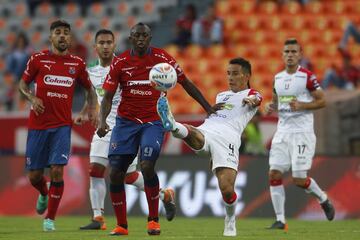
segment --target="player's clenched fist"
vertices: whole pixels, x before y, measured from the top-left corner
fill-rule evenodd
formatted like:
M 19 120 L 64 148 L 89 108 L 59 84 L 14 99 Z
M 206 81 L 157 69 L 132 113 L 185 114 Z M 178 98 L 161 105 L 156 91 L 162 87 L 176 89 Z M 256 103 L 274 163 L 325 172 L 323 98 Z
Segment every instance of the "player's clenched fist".
M 103 137 L 111 130 L 107 123 L 106 122 L 104 123 L 100 123 L 99 127 L 97 131 L 97 135 L 101 138 Z

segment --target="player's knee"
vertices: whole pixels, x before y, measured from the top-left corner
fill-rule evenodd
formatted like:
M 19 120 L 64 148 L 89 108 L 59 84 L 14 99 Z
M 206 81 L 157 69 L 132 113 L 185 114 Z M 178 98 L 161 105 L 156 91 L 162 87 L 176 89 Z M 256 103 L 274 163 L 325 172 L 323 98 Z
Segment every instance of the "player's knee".
M 294 178 L 294 176 L 292 180 L 294 184 L 298 187 L 306 189 L 309 187 L 310 183 L 310 178 Z
M 126 172 L 125 172 L 121 170 L 116 168 L 112 168 L 110 172 L 110 180 L 112 184 L 123 184 L 125 180 L 125 178 Z
M 145 179 L 149 179 L 153 178 L 154 174 L 155 176 L 154 162 L 150 161 L 141 161 L 140 165 L 142 174 Z
M 105 168 L 105 167 L 99 164 L 91 164 L 89 168 L 89 176 L 91 177 L 100 178 L 104 178 Z
M 281 180 L 282 178 L 282 173 L 280 171 L 276 170 L 270 170 L 268 176 L 269 174 L 269 178 L 270 182 L 272 180 Z
M 50 172 L 51 180 L 57 182 L 63 181 L 63 170 L 64 166 L 60 165 L 54 165 L 52 166 L 51 167 Z
M 30 171 L 32 172 L 29 172 L 28 176 L 29 180 L 33 185 L 36 184 L 42 179 L 43 173 L 34 171 Z

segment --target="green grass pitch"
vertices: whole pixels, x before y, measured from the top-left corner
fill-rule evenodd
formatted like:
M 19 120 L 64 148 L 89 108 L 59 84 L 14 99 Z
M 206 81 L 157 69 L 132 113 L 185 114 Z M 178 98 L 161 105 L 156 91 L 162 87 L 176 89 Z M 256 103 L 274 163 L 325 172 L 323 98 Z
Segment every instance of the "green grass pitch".
M 129 236 L 108 236 L 115 223 L 114 217 L 108 215 L 107 222 L 108 230 L 102 231 L 82 231 L 78 230 L 79 226 L 89 223 L 89 217 L 72 217 L 59 217 L 56 221 L 56 232 L 42 232 L 42 219 L 39 217 L 0 217 L 0 239 L 29 240 L 85 240 L 112 239 L 116 238 L 123 239 L 177 239 L 231 239 L 233 238 L 222 236 L 223 226 L 223 218 L 176 218 L 171 222 L 167 222 L 163 217 L 161 220 L 161 236 L 148 236 L 146 232 L 146 217 L 131 217 L 128 219 L 129 229 Z M 264 229 L 272 223 L 273 219 L 238 219 L 237 225 L 238 236 L 234 239 L 269 240 L 329 240 L 360 240 L 360 220 L 350 220 L 327 222 L 329 221 L 311 221 L 289 220 L 289 231 L 286 233 L 280 230 L 272 231 Z

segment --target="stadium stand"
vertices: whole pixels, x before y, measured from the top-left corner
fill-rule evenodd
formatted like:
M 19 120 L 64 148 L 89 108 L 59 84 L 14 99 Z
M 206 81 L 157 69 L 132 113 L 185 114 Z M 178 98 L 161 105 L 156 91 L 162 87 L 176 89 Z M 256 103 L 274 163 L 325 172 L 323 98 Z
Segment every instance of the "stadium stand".
M 204 49 L 193 44 L 182 50 L 171 43 L 164 48 L 175 57 L 184 69 L 189 78 L 199 85 L 209 100 L 213 100 L 216 92 L 227 89 L 226 75 L 225 68 L 229 58 L 240 56 L 247 58 L 251 61 L 254 69 L 253 74 L 252 85 L 260 90 L 268 101 L 271 96 L 271 86 L 273 75 L 283 67 L 281 59 L 281 48 L 284 40 L 288 37 L 297 37 L 304 48 L 304 55 L 313 62 L 315 72 L 320 80 L 326 69 L 333 64 L 338 65 L 342 63 L 337 48 L 345 25 L 350 20 L 356 23 L 360 23 L 360 3 L 356 0 L 339 0 L 329 1 L 313 0 L 303 6 L 296 1 L 290 1 L 280 6 L 272 1 L 266 1 L 257 6 L 253 0 L 216 0 L 216 7 L 217 15 L 223 20 L 224 28 L 224 45 L 213 45 Z M 71 23 L 79 38 L 85 43 L 89 50 L 90 59 L 94 58 L 92 47 L 94 32 L 101 27 L 113 29 L 118 39 L 118 51 L 124 50 L 127 46 L 127 33 L 130 26 L 139 21 L 150 24 L 154 31 L 154 42 L 172 41 L 172 27 L 180 12 L 179 8 L 189 3 L 194 3 L 198 9 L 205 9 L 206 5 L 213 1 L 169 0 L 117 0 L 91 3 L 87 8 L 84 16 L 81 8 L 76 1 L 68 1 L 62 5 L 51 5 L 47 0 L 36 7 L 34 17 L 30 17 L 28 6 L 24 1 L 3 0 L 0 6 L 0 41 L 0 56 L 4 56 L 14 38 L 16 32 L 22 30 L 28 33 L 33 49 L 37 51 L 47 47 L 48 29 L 49 23 L 57 18 L 57 7 L 59 15 Z M 203 113 L 202 109 L 192 104 L 192 100 L 188 98 L 181 88 L 177 88 L 169 93 L 170 99 L 174 101 L 174 114 L 195 114 Z M 354 64 L 360 65 L 360 46 L 350 42 Z M 0 78 L 4 79 L 4 66 L 0 70 Z

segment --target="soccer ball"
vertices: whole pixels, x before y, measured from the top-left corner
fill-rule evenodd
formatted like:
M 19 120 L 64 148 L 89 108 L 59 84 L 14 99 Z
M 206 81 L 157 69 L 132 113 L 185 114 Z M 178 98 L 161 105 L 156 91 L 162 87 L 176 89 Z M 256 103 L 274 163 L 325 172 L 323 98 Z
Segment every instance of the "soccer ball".
M 159 91 L 167 91 L 171 89 L 176 86 L 177 80 L 177 75 L 176 71 L 170 64 L 166 63 L 159 63 L 152 67 L 149 74 L 149 79 L 151 83 L 152 87 Z

